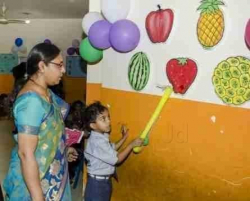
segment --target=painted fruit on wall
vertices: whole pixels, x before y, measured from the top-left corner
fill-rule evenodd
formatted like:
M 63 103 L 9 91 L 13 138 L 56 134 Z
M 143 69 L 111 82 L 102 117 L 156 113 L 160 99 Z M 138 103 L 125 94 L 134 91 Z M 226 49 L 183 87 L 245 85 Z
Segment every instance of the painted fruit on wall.
M 245 32 L 245 41 L 246 45 L 250 51 L 250 19 L 248 19 L 248 21 L 246 25 Z
M 200 43 L 205 49 L 209 49 L 217 45 L 221 40 L 223 36 L 225 27 L 224 19 L 224 15 L 220 8 L 220 6 L 225 4 L 220 0 L 202 0 L 201 3 L 200 7 L 197 9 L 201 11 L 197 26 L 197 33 L 198 39 Z
M 193 82 L 197 74 L 197 65 L 192 59 L 186 58 L 174 58 L 176 59 L 172 59 L 167 63 L 166 68 L 166 73 L 169 80 L 173 87 L 174 92 L 177 93 L 184 94 L 191 85 Z
M 141 90 L 147 85 L 150 73 L 150 63 L 146 54 L 142 52 L 138 52 L 132 57 L 129 64 L 128 75 L 129 82 L 131 86 L 134 90 L 139 91 Z
M 158 5 L 159 10 L 150 12 L 147 16 L 145 25 L 146 27 L 147 32 L 150 39 L 153 43 L 158 43 L 165 42 L 168 38 L 172 29 L 174 17 L 174 14 L 172 10 L 170 9 L 160 9 L 162 8 Z
M 230 57 L 227 59 L 220 62 L 215 69 L 213 74 L 212 81 L 215 88 L 215 91 L 217 95 L 221 98 L 224 103 L 229 104 L 239 105 L 249 100 L 250 100 L 250 60 L 247 58 L 240 56 L 236 56 L 238 57 Z

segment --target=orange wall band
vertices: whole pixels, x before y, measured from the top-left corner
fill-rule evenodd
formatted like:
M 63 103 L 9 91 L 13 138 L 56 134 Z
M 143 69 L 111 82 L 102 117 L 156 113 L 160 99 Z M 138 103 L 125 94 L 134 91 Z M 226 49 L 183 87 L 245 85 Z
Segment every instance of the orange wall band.
M 6 74 L 8 75 L 3 74 L 5 75 L 0 75 L 0 94 L 5 93 L 9 93 L 11 92 L 13 88 L 14 80 L 12 74 Z
M 73 101 L 78 100 L 85 101 L 86 93 L 86 79 L 84 78 L 76 78 L 65 76 L 64 75 L 63 82 L 64 84 L 65 98 L 68 103 L 72 103 Z M 14 80 L 12 75 L 11 74 L 9 75 L 0 75 L 0 94 L 5 93 L 9 93 L 12 91 L 13 87 Z
M 102 85 L 97 83 L 95 84 L 87 84 L 87 88 L 86 91 L 87 95 L 86 99 L 86 103 L 89 104 L 95 101 L 99 101 L 101 97 L 101 89 Z
M 250 200 L 249 187 L 250 189 L 250 157 L 249 159 L 250 151 L 249 146 L 250 142 L 249 125 L 248 121 L 250 114 L 249 110 L 239 108 L 171 98 L 164 107 L 159 119 L 152 129 L 149 146 L 145 147 L 141 153 L 136 155 L 132 154 L 124 164 L 118 168 L 119 179 L 119 183 L 114 182 L 114 186 L 113 201 L 178 201 L 182 200 L 189 201 L 197 201 L 218 200 L 222 201 L 239 200 Z M 129 141 L 138 136 L 145 126 L 161 97 L 157 96 L 122 91 L 103 88 L 101 90 L 96 85 L 88 84 L 87 88 L 92 90 L 96 89 L 101 96 L 101 101 L 106 105 L 110 105 L 110 109 L 112 124 L 112 132 L 111 139 L 115 141 L 120 138 L 119 129 L 121 124 L 124 123 L 130 128 L 130 134 Z M 95 99 L 98 95 L 93 92 Z M 214 115 L 215 121 L 211 119 Z M 93 97 L 88 97 L 89 101 Z
M 79 78 L 64 76 L 63 80 L 65 95 L 66 102 L 71 103 L 74 101 L 79 100 L 84 101 L 85 103 L 86 99 L 86 78 Z

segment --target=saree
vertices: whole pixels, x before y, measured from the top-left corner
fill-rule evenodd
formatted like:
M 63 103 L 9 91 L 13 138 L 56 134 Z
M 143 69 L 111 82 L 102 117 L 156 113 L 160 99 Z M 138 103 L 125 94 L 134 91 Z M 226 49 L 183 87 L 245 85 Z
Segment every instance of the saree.
M 71 201 L 71 194 L 68 173 L 68 164 L 66 158 L 66 136 L 64 130 L 64 121 L 70 106 L 57 96 L 50 90 L 51 102 L 48 102 L 35 92 L 30 91 L 19 96 L 14 103 L 13 111 L 15 120 L 15 125 L 18 132 L 14 137 L 17 142 L 18 136 L 22 134 L 37 135 L 38 139 L 38 143 L 35 152 L 35 157 L 38 165 L 40 181 L 45 200 L 48 201 Z M 20 159 L 18 155 L 18 142 L 12 150 L 8 173 L 3 183 L 3 187 L 6 193 L 6 201 L 30 201 L 32 200 L 22 174 Z

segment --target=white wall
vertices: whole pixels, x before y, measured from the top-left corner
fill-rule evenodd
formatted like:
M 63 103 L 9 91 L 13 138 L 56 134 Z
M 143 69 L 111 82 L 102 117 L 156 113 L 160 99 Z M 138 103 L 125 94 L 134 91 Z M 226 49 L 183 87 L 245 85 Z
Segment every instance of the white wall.
M 219 62 L 231 56 L 243 56 L 250 57 L 250 53 L 244 42 L 244 33 L 246 24 L 249 18 L 250 3 L 249 0 L 241 0 L 236 2 L 235 0 L 225 0 L 225 4 L 222 8 L 225 18 L 225 30 L 223 39 L 216 47 L 211 50 L 204 50 L 199 43 L 197 39 L 196 30 L 197 23 L 199 16 L 197 9 L 200 4 L 200 0 L 191 0 L 187 1 L 179 0 L 170 0 L 166 1 L 160 0 L 139 0 L 135 1 L 131 0 L 132 7 L 128 18 L 136 23 L 140 29 L 141 33 L 141 39 L 137 48 L 132 52 L 125 54 L 116 52 L 110 48 L 104 52 L 104 59 L 100 62 L 99 67 L 102 72 L 102 76 L 99 80 L 95 78 L 97 66 L 89 67 L 88 83 L 102 82 L 103 87 L 128 91 L 133 91 L 129 84 L 127 74 L 129 61 L 133 54 L 139 51 L 145 52 L 148 56 L 151 62 L 151 70 L 150 79 L 147 86 L 141 93 L 156 94 L 161 95 L 162 91 L 155 86 L 158 85 L 168 85 L 169 83 L 165 73 L 165 67 L 167 62 L 173 58 L 184 57 L 188 57 L 195 60 L 198 66 L 198 73 L 196 79 L 185 95 L 175 94 L 171 96 L 191 100 L 220 104 L 225 104 L 215 94 L 211 79 L 214 69 Z M 147 35 L 145 28 L 145 18 L 150 11 L 157 9 L 157 4 L 159 4 L 164 8 L 171 8 L 174 12 L 175 17 L 172 31 L 169 38 L 165 44 L 152 44 Z M 100 0 L 95 0 L 95 4 L 90 5 L 90 8 L 97 10 L 100 8 Z M 250 101 L 239 107 L 250 108 Z
M 98 83 L 98 84 L 102 82 L 102 70 L 101 72 L 102 66 L 102 61 L 100 61 L 100 62 L 94 65 L 88 65 L 87 82 L 90 83 Z M 100 12 L 101 9 L 100 0 L 92 0 L 90 1 L 89 2 L 89 11 L 92 12 Z
M 24 44 L 28 47 L 28 52 L 32 47 L 38 43 L 43 42 L 47 37 L 62 50 L 65 57 L 67 48 L 71 46 L 73 39 L 77 39 L 81 40 L 82 34 L 82 28 L 81 23 L 82 19 L 50 19 L 52 20 L 44 19 L 33 19 L 29 25 L 21 24 L 16 24 L 0 25 L 0 53 L 10 53 L 12 47 L 16 38 L 20 37 L 24 40 Z M 25 56 L 22 53 L 21 56 Z

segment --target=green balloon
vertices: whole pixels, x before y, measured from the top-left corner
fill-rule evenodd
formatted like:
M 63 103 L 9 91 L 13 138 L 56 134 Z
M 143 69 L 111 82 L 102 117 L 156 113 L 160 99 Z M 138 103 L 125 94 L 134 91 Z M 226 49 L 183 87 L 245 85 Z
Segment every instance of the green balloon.
M 88 38 L 85 38 L 81 43 L 79 49 L 81 57 L 85 60 L 90 63 L 93 63 L 98 61 L 102 59 L 103 55 L 103 50 L 100 50 L 93 47 L 90 43 Z

